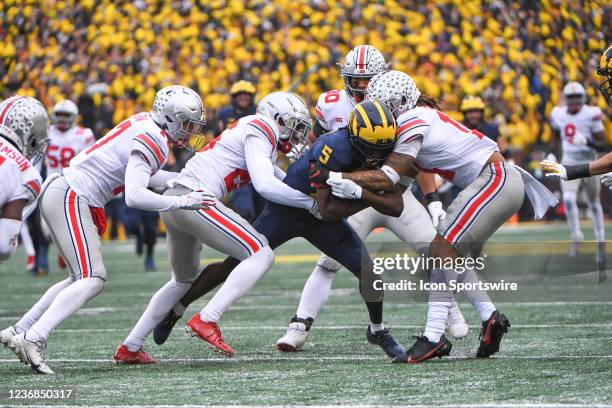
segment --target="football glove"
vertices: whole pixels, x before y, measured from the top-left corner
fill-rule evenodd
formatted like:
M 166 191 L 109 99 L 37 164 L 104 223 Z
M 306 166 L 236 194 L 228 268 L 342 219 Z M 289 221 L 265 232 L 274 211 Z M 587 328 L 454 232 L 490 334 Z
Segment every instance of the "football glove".
M 610 189 L 612 189 L 612 172 L 609 173 L 602 175 L 601 179 L 601 183 L 603 184 Z
M 316 200 L 315 201 L 314 199 L 313 204 L 309 210 L 309 213 L 319 220 L 322 220 L 322 217 L 319 210 L 318 204 Z
M 317 162 L 310 162 L 310 166 L 309 171 L 308 178 L 312 187 L 317 188 L 323 188 L 325 185 L 325 183 L 329 176 L 329 170 Z
M 192 192 L 178 197 L 178 208 L 192 210 L 208 209 L 216 204 L 215 200 L 215 196 L 212 192 L 204 191 L 192 191 Z
M 427 206 L 427 208 L 432 220 L 433 226 L 437 228 L 440 221 L 444 220 L 446 217 L 446 211 L 442 207 L 442 201 L 431 201 Z
M 546 173 L 545 175 L 548 177 L 558 177 L 563 180 L 567 180 L 567 171 L 564 165 L 558 163 L 555 161 L 545 160 L 540 162 L 541 167 Z
M 347 199 L 361 199 L 363 191 L 361 187 L 351 180 L 347 179 L 333 179 L 329 178 L 326 182 L 332 189 L 332 194 L 338 198 Z

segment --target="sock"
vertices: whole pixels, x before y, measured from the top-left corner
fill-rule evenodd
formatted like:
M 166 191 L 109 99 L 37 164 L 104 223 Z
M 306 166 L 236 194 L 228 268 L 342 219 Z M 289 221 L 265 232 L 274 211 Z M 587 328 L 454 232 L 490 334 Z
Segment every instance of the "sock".
M 184 314 L 187 308 L 187 306 L 184 306 L 179 300 L 173 307 L 173 309 L 176 315 L 181 316 Z
M 473 290 L 463 290 L 462 292 L 464 296 L 479 312 L 481 320 L 484 321 L 488 320 L 496 309 L 487 292 L 488 291 L 475 289 Z M 476 284 L 479 280 L 479 279 L 476 273 L 473 269 L 468 269 L 462 274 L 457 274 L 456 276 L 457 282 Z
M 377 325 L 382 325 L 383 315 L 383 302 L 365 302 L 368 310 L 370 320 L 370 324 Z
M 31 236 L 26 222 L 22 222 L 20 233 L 20 234 L 22 241 L 23 246 L 27 256 L 34 256 L 36 255 L 35 250 Z
M 423 335 L 427 337 L 429 341 L 436 343 L 440 341 L 441 337 L 445 331 L 449 310 L 454 300 L 452 292 L 448 290 L 430 290 L 429 295 L 427 322 Z M 445 271 L 441 269 L 433 269 L 430 274 L 430 283 L 446 283 Z
M 41 316 L 48 308 L 59 293 L 74 282 L 69 278 L 66 279 L 55 284 L 48 289 L 38 301 L 14 326 L 15 330 L 19 333 L 26 332 Z
M 155 231 L 145 231 L 144 236 L 144 241 L 146 248 L 146 256 L 148 257 L 152 257 L 153 255 L 154 248 L 156 241 L 156 236 Z
M 105 282 L 101 279 L 93 277 L 81 279 L 68 286 L 59 292 L 48 308 L 31 328 L 26 332 L 28 337 L 32 341 L 40 341 L 45 342 L 52 331 L 67 318 L 71 316 L 86 303 L 97 295 L 103 290 Z
M 207 305 L 201 310 L 200 315 L 201 319 L 208 322 L 217 322 L 226 311 L 245 294 L 250 290 L 266 271 L 270 269 L 274 261 L 274 255 L 269 246 L 265 246 L 254 254 L 240 262 L 230 274 L 224 283 Z
M 323 306 L 327 301 L 331 292 L 332 282 L 337 272 L 333 272 L 319 265 L 317 265 L 309 277 L 304 287 L 296 314 L 298 318 L 306 319 L 309 318 L 315 319 Z
M 605 237 L 604 220 L 602 207 L 599 202 L 595 202 L 589 204 L 591 211 L 591 218 L 593 223 L 594 229 L 595 240 L 598 242 L 605 242 Z
M 370 332 L 373 334 L 378 331 L 384 330 L 384 325 L 381 321 L 381 323 L 376 323 L 370 322 Z
M 566 212 L 566 216 L 568 224 L 570 228 L 571 236 L 572 240 L 575 240 L 582 235 L 579 224 L 579 219 L 578 208 L 576 202 L 576 197 L 574 193 L 570 193 L 566 192 L 564 195 L 564 203 Z
M 191 284 L 187 282 L 178 282 L 171 280 L 154 294 L 146 309 L 128 336 L 123 343 L 129 351 L 134 352 L 141 349 L 147 337 L 155 327 L 164 317 L 172 307 L 190 288 Z

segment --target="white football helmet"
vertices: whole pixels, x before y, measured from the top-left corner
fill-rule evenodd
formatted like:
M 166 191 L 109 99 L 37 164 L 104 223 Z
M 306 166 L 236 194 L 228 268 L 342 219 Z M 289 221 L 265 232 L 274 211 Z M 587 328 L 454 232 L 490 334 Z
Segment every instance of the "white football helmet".
M 376 100 L 387 105 L 394 115 L 396 117 L 408 110 L 415 107 L 421 94 L 414 81 L 410 76 L 403 72 L 395 70 L 391 70 L 375 75 L 370 81 L 366 90 L 366 95 L 368 99 Z
M 44 106 L 35 98 L 16 95 L 5 100 L 0 103 L 0 124 L 4 125 L 13 131 L 12 137 L 10 134 L 4 135 L 15 147 L 35 165 L 44 157 L 48 143 L 48 135 L 49 119 L 48 114 Z
M 282 143 L 281 149 L 284 153 L 288 153 L 292 147 L 301 146 L 307 146 L 307 137 L 312 127 L 310 115 L 305 103 L 299 96 L 290 92 L 274 92 L 265 96 L 259 103 L 257 107 L 257 113 L 264 115 L 275 121 L 278 125 L 280 130 L 280 139 Z M 304 153 L 302 148 L 298 155 Z
M 151 114 L 152 118 L 168 135 L 178 147 L 186 147 L 193 151 L 197 151 L 207 143 L 203 133 L 206 123 L 206 112 L 200 97 L 196 92 L 189 88 L 177 85 L 173 85 L 164 88 L 158 91 L 155 97 Z
M 78 114 L 78 108 L 75 103 L 69 100 L 62 100 L 55 104 L 52 113 L 52 119 L 53 123 L 57 126 L 57 128 L 65 132 L 75 126 L 76 121 Z
M 580 83 L 576 82 L 570 82 L 565 85 L 563 89 L 563 93 L 565 100 L 566 104 L 571 111 L 576 112 L 586 103 L 586 92 L 584 88 Z
M 358 88 L 355 83 L 355 79 L 369 79 L 377 74 L 387 70 L 387 64 L 384 57 L 381 52 L 371 45 L 359 45 L 350 50 L 346 56 L 343 64 L 337 64 L 340 69 L 340 74 L 344 81 L 346 91 L 356 102 L 360 102 L 365 99 L 365 89 Z

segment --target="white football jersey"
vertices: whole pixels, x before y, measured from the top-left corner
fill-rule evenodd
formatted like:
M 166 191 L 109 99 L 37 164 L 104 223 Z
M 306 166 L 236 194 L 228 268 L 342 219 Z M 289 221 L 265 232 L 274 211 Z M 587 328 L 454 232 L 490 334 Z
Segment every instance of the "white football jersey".
M 401 154 L 406 154 L 416 158 L 415 165 L 420 170 L 436 173 L 445 179 L 461 188 L 465 188 L 478 177 L 490 156 L 499 149 L 497 143 L 476 130 L 471 130 L 454 120 L 444 113 L 437 110 L 424 107 L 418 107 L 401 114 L 397 120 L 397 140 L 394 152 Z
M 581 134 L 589 141 L 594 142 L 593 133 L 603 132 L 604 128 L 603 123 L 603 114 L 599 107 L 584 105 L 577 113 L 573 115 L 567 112 L 566 106 L 558 106 L 554 108 L 551 113 L 551 124 L 552 128 L 559 131 L 562 141 L 562 163 L 570 165 L 582 164 L 593 160 L 597 158 L 597 151 L 591 147 L 586 145 L 574 144 L 573 139 L 577 134 Z
M 214 193 L 217 198 L 221 199 L 230 192 L 250 182 L 250 176 L 247 168 L 245 156 L 245 142 L 248 135 L 263 138 L 270 143 L 269 158 L 275 164 L 277 157 L 277 145 L 280 135 L 278 126 L 274 121 L 263 115 L 256 114 L 244 117 L 233 123 L 216 138 L 210 142 L 190 159 L 178 177 L 169 182 L 170 187 L 179 184 L 194 190 L 200 190 L 205 189 Z
M 350 114 L 354 108 L 355 104 L 353 99 L 347 94 L 345 90 L 331 90 L 320 95 L 318 99 L 315 112 L 315 116 L 321 127 L 329 132 L 337 130 L 344 127 L 347 127 Z
M 83 150 L 95 143 L 95 138 L 91 129 L 78 126 L 74 126 L 66 131 L 62 131 L 54 125 L 49 127 L 48 137 L 49 135 L 49 143 L 46 154 L 46 161 L 47 178 L 53 174 L 56 173 L 69 166 L 70 160 Z
M 68 168 L 64 169 L 64 174 L 69 185 L 78 195 L 86 200 L 90 206 L 103 207 L 111 198 L 124 190 L 126 169 L 129 158 L 133 151 L 138 151 L 149 162 L 153 175 L 164 166 L 168 158 L 169 150 L 167 137 L 164 131 L 158 127 L 148 112 L 134 115 L 125 120 L 113 128 L 102 138 L 71 160 Z
M 5 139 L 0 136 L 0 208 L 5 204 L 9 202 L 21 199 L 26 199 L 28 203 L 34 201 L 40 193 L 42 180 L 39 173 L 30 162 Z

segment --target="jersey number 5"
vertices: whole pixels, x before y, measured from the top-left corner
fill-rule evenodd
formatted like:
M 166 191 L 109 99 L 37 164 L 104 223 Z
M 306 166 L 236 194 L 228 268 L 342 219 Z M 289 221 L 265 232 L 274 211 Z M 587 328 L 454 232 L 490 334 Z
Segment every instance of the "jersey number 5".
M 322 150 L 321 154 L 319 158 L 320 163 L 324 164 L 324 166 L 328 162 L 332 152 L 333 151 L 329 146 L 325 145 Z

